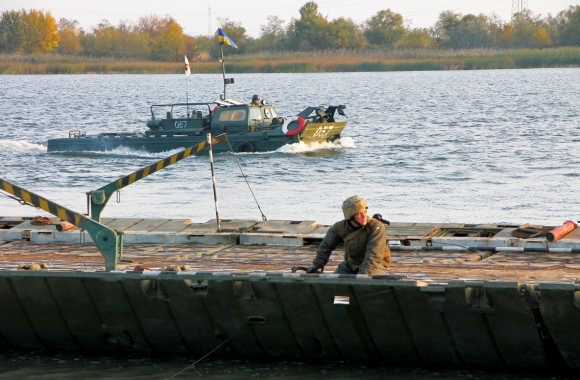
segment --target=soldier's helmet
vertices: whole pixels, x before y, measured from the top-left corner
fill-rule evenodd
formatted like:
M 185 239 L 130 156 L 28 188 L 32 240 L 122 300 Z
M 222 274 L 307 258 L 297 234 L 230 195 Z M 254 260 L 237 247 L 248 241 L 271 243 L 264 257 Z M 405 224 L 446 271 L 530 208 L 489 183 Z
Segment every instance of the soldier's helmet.
M 256 94 L 255 93 L 252 97 L 252 101 L 255 100 L 259 100 L 259 96 Z
M 368 209 L 368 205 L 364 198 L 356 195 L 348 198 L 343 202 L 342 209 L 345 219 L 350 219 L 354 215 L 359 212 L 365 211 Z

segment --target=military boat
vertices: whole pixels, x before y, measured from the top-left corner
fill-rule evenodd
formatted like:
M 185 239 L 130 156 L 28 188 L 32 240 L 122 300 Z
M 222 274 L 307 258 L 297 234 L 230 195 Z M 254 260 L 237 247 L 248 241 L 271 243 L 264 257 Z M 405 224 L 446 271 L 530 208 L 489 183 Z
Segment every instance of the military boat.
M 47 152 L 72 151 L 108 151 L 121 147 L 150 152 L 162 152 L 191 146 L 206 140 L 208 132 L 214 135 L 225 133 L 230 144 L 217 145 L 214 151 L 253 152 L 273 151 L 287 144 L 298 143 L 332 142 L 339 139 L 347 121 L 344 105 L 326 106 L 309 106 L 295 116 L 282 118 L 274 106 L 263 101 L 258 104 L 246 104 L 230 98 L 206 103 L 181 103 L 152 105 L 150 109 L 151 117 L 146 123 L 148 130 L 141 132 L 120 132 L 95 134 L 91 135 L 79 130 L 70 131 L 68 137 L 48 140 Z
M 224 43 L 235 46 L 220 28 L 218 33 L 221 49 L 221 63 L 223 79 L 223 92 L 217 100 L 204 103 L 189 103 L 159 104 L 150 106 L 151 119 L 146 122 L 147 130 L 143 132 L 124 132 L 102 133 L 91 135 L 79 130 L 70 131 L 68 138 L 48 139 L 47 152 L 68 151 L 106 151 L 122 147 L 151 152 L 162 152 L 191 146 L 207 140 L 207 135 L 227 134 L 228 144 L 217 145 L 214 151 L 251 152 L 273 151 L 285 145 L 299 142 L 308 143 L 332 142 L 340 138 L 342 131 L 346 127 L 347 117 L 344 111 L 346 105 L 309 106 L 295 116 L 282 117 L 274 107 L 263 100 L 257 103 L 246 104 L 226 96 L 226 86 L 234 83 L 234 78 L 226 78 L 223 48 Z M 185 61 L 186 80 L 190 72 L 189 63 L 186 56 Z

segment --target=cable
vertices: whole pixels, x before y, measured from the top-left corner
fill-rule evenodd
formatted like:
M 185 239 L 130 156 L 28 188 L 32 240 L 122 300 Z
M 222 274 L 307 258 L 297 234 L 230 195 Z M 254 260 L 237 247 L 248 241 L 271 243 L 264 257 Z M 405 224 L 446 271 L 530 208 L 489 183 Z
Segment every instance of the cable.
M 37 209 L 40 209 L 40 207 L 38 207 L 17 197 L 7 194 L 3 193 L 2 194 L 11 199 L 15 200 L 19 203 L 24 206 L 28 206 L 33 207 Z
M 226 138 L 226 140 L 229 146 L 233 156 L 248 187 L 261 214 L 262 218 L 263 221 L 267 221 L 267 218 L 262 211 L 260 206 L 252 189 L 251 188 L 246 176 L 242 169 L 239 161 L 234 153 L 233 149 L 229 141 L 230 140 Z
M 165 380 L 170 380 L 174 378 L 187 370 L 191 368 L 194 368 L 198 373 L 201 376 L 195 367 L 196 363 L 197 364 L 206 358 L 225 344 L 241 332 L 242 329 L 250 324 L 250 323 L 249 319 L 245 324 L 240 327 L 236 332 L 227 339 L 201 358 L 184 369 Z

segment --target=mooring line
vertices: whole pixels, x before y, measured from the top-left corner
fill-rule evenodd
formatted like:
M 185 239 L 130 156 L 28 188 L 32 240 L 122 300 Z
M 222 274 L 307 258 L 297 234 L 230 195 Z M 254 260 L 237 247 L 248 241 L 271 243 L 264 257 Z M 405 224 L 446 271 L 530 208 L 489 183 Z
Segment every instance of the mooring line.
M 227 339 L 201 358 L 184 369 L 170 377 L 165 380 L 170 380 L 176 377 L 187 370 L 193 367 L 200 376 L 202 375 L 199 372 L 195 367 L 195 365 L 199 363 L 210 355 L 214 352 L 220 348 L 230 340 L 239 334 L 242 330 L 244 328 L 250 324 L 250 320 L 248 320 L 245 324 L 240 327 L 236 332 Z
M 242 169 L 239 161 L 234 153 L 233 149 L 229 141 L 230 140 L 226 138 L 226 142 L 227 142 L 230 148 L 231 153 L 235 160 L 250 191 L 252 195 L 261 214 L 262 218 L 263 221 L 267 221 L 267 218 L 262 211 L 260 206 L 245 174 Z

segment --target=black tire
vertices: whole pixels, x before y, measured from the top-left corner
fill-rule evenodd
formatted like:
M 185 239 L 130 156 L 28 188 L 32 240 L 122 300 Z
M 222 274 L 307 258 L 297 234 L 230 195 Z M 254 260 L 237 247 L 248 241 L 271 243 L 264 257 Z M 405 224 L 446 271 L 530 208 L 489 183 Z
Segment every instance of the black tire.
M 249 142 L 244 142 L 240 144 L 238 148 L 238 152 L 249 153 L 255 152 L 255 149 L 253 145 Z

